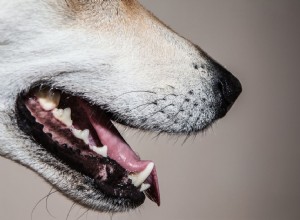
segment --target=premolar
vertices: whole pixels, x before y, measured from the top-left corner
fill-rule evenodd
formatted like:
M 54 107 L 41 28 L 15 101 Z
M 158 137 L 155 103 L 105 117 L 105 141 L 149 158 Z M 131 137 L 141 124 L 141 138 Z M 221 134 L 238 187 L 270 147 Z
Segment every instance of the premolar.
M 90 149 L 96 153 L 104 157 L 108 157 L 108 148 L 107 146 L 99 147 L 94 146 L 90 146 Z
M 84 143 L 88 145 L 89 143 L 89 135 L 90 131 L 88 129 L 82 130 L 84 131 L 73 128 L 72 131 L 75 137 L 84 141 Z
M 54 117 L 58 120 L 64 124 L 68 127 L 71 127 L 73 123 L 72 119 L 71 118 L 71 109 L 69 108 L 63 109 L 59 109 L 55 108 L 52 112 Z

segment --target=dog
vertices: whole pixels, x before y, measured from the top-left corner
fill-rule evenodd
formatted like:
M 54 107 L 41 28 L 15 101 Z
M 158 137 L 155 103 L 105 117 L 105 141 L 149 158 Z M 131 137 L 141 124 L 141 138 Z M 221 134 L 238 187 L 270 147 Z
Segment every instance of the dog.
M 177 34 L 159 20 L 135 0 L 0 0 L 0 150 L 0 155 L 23 165 L 36 172 L 63 194 L 83 206 L 102 212 L 122 212 L 134 209 L 144 203 L 146 196 L 160 206 L 160 196 L 156 168 L 153 161 L 142 161 L 121 136 L 114 126 L 112 121 L 137 129 L 161 133 L 176 134 L 193 134 L 204 130 L 218 119 L 224 117 L 242 91 L 240 81 L 197 46 Z

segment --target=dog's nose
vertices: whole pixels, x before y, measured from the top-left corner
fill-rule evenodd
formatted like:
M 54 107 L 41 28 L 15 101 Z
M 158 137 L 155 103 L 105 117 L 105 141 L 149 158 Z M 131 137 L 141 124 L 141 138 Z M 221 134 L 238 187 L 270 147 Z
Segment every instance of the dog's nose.
M 226 102 L 230 105 L 232 105 L 236 100 L 241 93 L 242 91 L 242 87 L 240 81 L 234 76 L 229 72 L 226 70 L 222 73 L 220 74 L 217 80 L 217 84 L 218 88 Z
M 223 67 L 217 63 L 212 63 L 214 64 L 209 67 L 211 67 L 214 73 L 214 80 L 213 78 L 214 84 L 214 90 L 215 90 L 217 94 L 221 95 L 223 112 L 225 113 L 229 110 L 236 100 L 241 93 L 242 91 L 242 86 L 240 82 L 236 77 Z

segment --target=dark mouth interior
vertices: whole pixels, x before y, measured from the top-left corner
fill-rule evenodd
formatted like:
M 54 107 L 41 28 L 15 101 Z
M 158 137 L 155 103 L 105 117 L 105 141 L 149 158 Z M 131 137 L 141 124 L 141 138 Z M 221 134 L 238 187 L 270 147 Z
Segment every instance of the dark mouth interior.
M 16 106 L 18 122 L 19 127 L 36 142 L 47 150 L 47 151 L 74 170 L 90 178 L 93 183 L 94 187 L 104 193 L 107 197 L 128 199 L 137 206 L 143 203 L 145 199 L 145 194 L 159 205 L 159 197 L 158 186 L 153 186 L 154 178 L 156 178 L 156 174 L 148 177 L 147 182 L 151 184 L 150 188 L 142 192 L 140 187 L 135 186 L 129 176 L 131 172 L 127 170 L 114 160 L 107 156 L 103 156 L 91 150 L 90 146 L 84 140 L 74 136 L 73 132 L 65 124 L 53 117 L 53 113 L 44 109 L 39 102 L 35 94 L 42 88 L 40 87 L 31 89 L 28 93 L 21 94 L 18 99 Z M 59 90 L 54 91 L 60 94 L 60 101 L 56 109 L 62 109 L 71 108 L 71 116 L 73 123 L 72 128 L 79 130 L 89 129 L 89 141 L 100 149 L 104 146 L 91 122 L 86 117 L 84 106 L 89 103 L 78 97 Z M 103 119 L 103 123 L 107 123 L 107 127 L 112 125 L 110 120 L 111 116 L 109 112 L 105 111 L 98 107 L 93 107 L 93 113 Z M 41 90 L 51 90 L 46 87 Z

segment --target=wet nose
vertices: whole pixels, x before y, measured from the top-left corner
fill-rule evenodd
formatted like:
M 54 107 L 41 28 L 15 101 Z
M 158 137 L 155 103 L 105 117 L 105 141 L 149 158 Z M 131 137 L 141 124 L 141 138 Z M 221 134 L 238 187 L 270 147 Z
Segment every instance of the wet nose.
M 242 91 L 242 87 L 240 81 L 232 74 L 218 63 L 213 63 L 213 65 L 211 65 L 212 70 L 214 74 L 213 81 L 214 81 L 215 91 L 217 91 L 217 93 L 221 95 L 222 100 L 223 104 L 223 107 L 228 111 L 233 104 L 241 93 Z
M 220 75 L 217 80 L 217 83 L 218 89 L 221 93 L 226 102 L 230 104 L 231 105 L 233 104 L 241 93 L 242 91 L 242 87 L 240 81 L 234 76 L 229 72 L 227 70 L 220 74 Z

